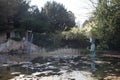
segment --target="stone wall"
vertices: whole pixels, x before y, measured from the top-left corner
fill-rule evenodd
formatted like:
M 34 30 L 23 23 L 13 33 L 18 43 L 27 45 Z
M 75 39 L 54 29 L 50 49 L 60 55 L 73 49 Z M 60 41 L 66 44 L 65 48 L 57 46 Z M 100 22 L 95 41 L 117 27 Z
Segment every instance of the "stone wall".
M 0 32 L 0 44 L 1 44 L 7 41 L 7 32 Z M 11 31 L 10 34 L 10 38 L 15 37 L 15 31 Z
M 6 37 L 6 33 L 0 33 L 0 44 L 5 42 L 7 40 Z

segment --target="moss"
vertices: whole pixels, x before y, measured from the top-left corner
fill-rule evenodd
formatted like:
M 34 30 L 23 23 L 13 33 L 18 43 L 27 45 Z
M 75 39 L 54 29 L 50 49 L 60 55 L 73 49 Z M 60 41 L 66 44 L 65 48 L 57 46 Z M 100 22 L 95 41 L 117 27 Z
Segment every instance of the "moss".
M 9 72 L 5 71 L 5 72 L 0 73 L 0 80 L 7 80 L 13 78 L 15 76 L 12 76 Z

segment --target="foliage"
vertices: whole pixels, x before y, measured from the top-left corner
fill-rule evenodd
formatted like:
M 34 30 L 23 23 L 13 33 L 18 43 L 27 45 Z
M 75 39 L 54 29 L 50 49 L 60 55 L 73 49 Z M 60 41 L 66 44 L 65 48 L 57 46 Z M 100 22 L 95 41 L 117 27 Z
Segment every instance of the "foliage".
M 99 46 L 97 47 L 101 48 L 100 47 L 104 49 L 106 49 L 119 50 L 120 46 L 120 36 L 119 38 L 120 34 L 119 35 L 120 27 L 120 21 L 119 23 L 120 18 L 119 13 L 120 15 L 120 7 L 119 7 L 120 5 L 119 0 L 98 0 L 98 3 L 96 9 L 93 14 L 92 19 L 93 17 L 92 21 L 93 25 L 91 25 L 91 29 L 90 32 L 92 36 L 93 37 L 97 39 L 99 39 Z M 91 19 L 89 19 L 88 24 L 92 23 L 91 22 Z
M 59 42 L 61 46 L 64 46 L 76 48 L 87 48 L 89 46 L 89 42 L 86 36 L 82 34 L 82 33 L 80 29 L 76 27 L 72 28 L 72 29 L 68 31 L 64 31 L 61 33 L 61 37 L 60 35 L 59 38 L 60 42 Z M 55 41 L 58 43 L 58 40 Z M 62 44 L 61 45 L 61 43 L 62 43 Z
M 16 28 L 25 29 L 23 30 L 29 29 L 33 31 L 33 32 L 42 33 L 54 33 L 58 31 L 68 30 L 75 25 L 75 18 L 74 14 L 70 11 L 67 11 L 64 7 L 63 5 L 53 1 L 54 2 L 47 2 L 44 7 L 43 7 L 41 11 L 35 6 L 29 6 L 29 3 L 25 2 L 20 4 L 16 14 L 14 17 L 14 24 L 15 28 Z
M 50 31 L 50 32 L 54 32 L 59 31 L 68 30 L 72 27 L 75 26 L 75 18 L 74 14 L 70 11 L 67 11 L 63 5 L 54 1 L 52 2 L 47 2 L 43 8 L 42 9 L 41 13 L 45 14 L 45 15 L 47 18 L 49 23 L 49 27 L 48 27 Z
M 31 19 L 29 18 L 30 14 L 29 9 L 32 7 L 29 6 L 29 2 L 28 2 L 25 0 L 18 0 L 19 2 L 18 7 L 16 11 L 17 11 L 13 18 L 14 25 L 13 23 L 14 28 L 15 28 L 19 29 L 23 31 L 23 30 L 27 29 L 28 26 L 26 24 L 25 26 L 23 25 L 26 21 L 27 20 Z
M 27 2 L 28 1 L 22 0 L 0 0 L 0 31 L 7 30 L 14 28 L 13 24 L 18 22 L 14 22 L 15 15 L 18 13 L 20 14 L 22 13 L 19 13 L 19 8 L 23 7 L 21 8 L 23 9 L 24 8 L 25 10 L 26 7 L 22 5 L 25 4 L 26 6 Z
M 10 39 L 17 41 L 21 41 L 21 38 L 13 37 Z
M 34 38 L 33 42 L 38 45 L 42 47 L 66 47 L 64 46 L 72 47 L 86 47 L 87 45 L 86 38 L 80 31 L 77 27 L 73 27 L 75 26 L 75 17 L 73 13 L 71 11 L 67 11 L 67 9 L 65 9 L 64 5 L 56 2 L 55 1 L 51 2 L 47 2 L 45 5 L 41 10 L 41 11 L 35 6 L 30 6 L 29 3 L 31 3 L 27 0 L 0 0 L 0 11 L 1 9 L 0 16 L 0 31 L 4 31 L 8 30 L 13 29 L 17 30 L 21 37 L 25 36 L 25 31 L 29 29 L 30 30 L 32 30 L 34 35 Z M 17 38 L 12 38 L 12 39 L 16 40 L 20 40 Z
M 68 31 L 58 32 L 56 34 L 52 33 L 49 33 L 49 35 L 46 33 L 41 33 L 43 34 L 39 33 L 34 33 L 34 43 L 42 47 L 53 48 L 67 47 L 74 48 L 87 48 L 89 45 L 89 41 L 86 36 L 85 36 L 82 34 L 80 29 L 76 27 L 72 28 L 72 29 Z
M 51 38 L 53 38 L 53 34 L 49 34 L 49 35 L 45 33 L 40 34 L 42 33 L 34 33 L 34 39 L 33 40 L 34 44 L 38 45 L 39 46 L 48 48 L 51 47 L 51 48 L 54 47 L 53 39 Z

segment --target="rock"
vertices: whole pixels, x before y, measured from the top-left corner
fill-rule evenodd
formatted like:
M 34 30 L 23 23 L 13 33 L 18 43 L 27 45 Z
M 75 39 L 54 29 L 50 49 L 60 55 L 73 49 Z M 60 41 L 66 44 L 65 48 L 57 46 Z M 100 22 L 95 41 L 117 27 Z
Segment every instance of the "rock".
M 82 60 L 87 60 L 89 58 L 85 57 L 81 57 Z
M 82 63 L 87 65 L 91 65 L 91 63 L 87 61 L 83 61 Z
M 67 78 L 69 79 L 67 80 L 77 80 L 75 79 Z
M 41 65 L 40 63 L 35 63 L 34 66 L 35 67 L 37 68 L 38 66 L 38 68 L 42 66 Z
M 26 47 L 26 41 L 24 40 L 20 41 L 16 41 L 9 39 L 7 42 L 0 44 L 0 52 L 6 53 L 10 53 L 11 55 L 15 54 L 19 54 L 17 53 L 21 54 L 26 53 L 26 49 L 25 51 Z M 31 45 L 31 53 L 35 53 L 40 52 L 40 48 L 36 45 L 33 44 L 29 42 L 27 43 Z M 33 56 L 32 55 L 32 57 L 33 57 Z
M 22 73 L 20 72 L 12 72 L 11 75 L 18 76 Z
M 67 66 L 62 66 L 62 69 L 66 70 L 70 68 Z
M 67 70 L 61 70 L 57 73 L 59 73 L 63 74 L 67 72 Z
M 21 67 L 25 68 L 32 67 L 33 67 L 32 63 L 30 62 L 22 62 L 20 63 Z
M 23 64 L 31 65 L 33 63 L 31 62 L 20 62 L 19 65 L 25 65 Z
M 32 73 L 31 75 L 36 76 L 41 74 L 41 72 L 34 72 L 36 73 Z
M 57 75 L 57 73 L 55 73 L 51 71 L 46 71 L 42 72 L 38 72 L 34 73 L 31 75 L 18 76 L 12 79 L 9 80 L 93 80 L 93 78 L 89 77 L 87 77 L 84 75 L 79 71 L 73 71 L 68 73 L 66 72 L 61 75 Z M 38 77 L 37 78 L 37 76 L 38 76 Z M 55 75 L 55 74 L 56 74 L 56 75 Z
M 27 68 L 30 66 L 25 64 L 20 67 Z
M 9 67 L 11 65 L 9 64 L 2 64 L 2 67 Z
M 72 64 L 76 63 L 72 60 L 70 60 L 70 63 Z
M 20 74 L 19 77 L 24 77 L 25 75 L 24 74 Z
M 51 62 L 47 62 L 46 65 L 47 66 L 53 63 Z

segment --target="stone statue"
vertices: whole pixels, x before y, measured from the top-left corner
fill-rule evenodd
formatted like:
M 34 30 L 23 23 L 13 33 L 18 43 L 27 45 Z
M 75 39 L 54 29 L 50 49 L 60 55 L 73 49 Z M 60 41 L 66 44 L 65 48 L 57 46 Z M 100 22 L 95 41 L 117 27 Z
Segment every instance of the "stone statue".
M 95 57 L 95 40 L 91 38 L 90 39 L 91 46 L 90 49 L 90 53 L 91 57 Z
M 91 63 L 91 67 L 92 71 L 91 69 L 92 73 L 92 76 L 94 76 L 96 68 L 95 67 L 95 55 L 96 57 L 95 50 L 95 40 L 91 38 L 90 39 L 90 44 L 91 42 L 90 51 Z

